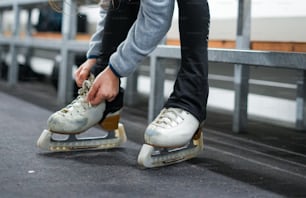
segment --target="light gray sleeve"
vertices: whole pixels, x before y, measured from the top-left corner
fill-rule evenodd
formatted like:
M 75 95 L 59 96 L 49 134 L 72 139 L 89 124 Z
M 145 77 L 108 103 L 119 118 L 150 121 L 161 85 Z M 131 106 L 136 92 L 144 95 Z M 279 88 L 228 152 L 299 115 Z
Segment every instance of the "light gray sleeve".
M 102 41 L 102 36 L 103 38 L 105 20 L 107 11 L 102 8 L 101 7 L 99 13 L 100 17 L 99 20 L 97 24 L 96 31 L 92 36 L 89 43 L 89 48 L 87 52 L 87 58 L 97 58 L 99 54 Z
M 148 54 L 154 50 L 159 43 L 164 37 L 168 31 L 171 25 L 174 8 L 174 0 L 141 0 L 140 8 L 137 19 L 131 28 L 125 41 L 120 44 L 117 50 L 110 58 L 110 67 L 118 76 L 125 77 L 129 75 L 135 71 L 138 65 Z

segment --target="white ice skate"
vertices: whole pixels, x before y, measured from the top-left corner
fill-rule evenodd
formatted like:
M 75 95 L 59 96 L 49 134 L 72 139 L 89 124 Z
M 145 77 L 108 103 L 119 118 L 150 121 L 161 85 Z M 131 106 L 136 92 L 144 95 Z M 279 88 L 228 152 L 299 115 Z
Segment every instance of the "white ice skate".
M 120 99 L 114 101 L 114 105 L 108 108 L 105 102 L 103 102 L 96 106 L 91 106 L 86 99 L 87 94 L 94 80 L 94 76 L 90 75 L 89 79 L 84 81 L 82 88 L 79 89 L 79 96 L 69 105 L 51 115 L 48 120 L 48 130 L 43 131 L 37 142 L 38 147 L 46 150 L 55 151 L 70 151 L 83 149 L 104 149 L 117 147 L 126 141 L 126 134 L 123 125 L 119 123 L 120 115 L 120 111 L 123 101 L 123 93 L 119 93 L 118 98 Z M 77 135 L 84 132 L 99 123 L 99 124 L 107 133 L 107 135 L 102 137 L 86 138 L 78 138 Z M 58 139 L 54 138 L 53 134 L 61 134 L 69 137 L 65 139 Z
M 164 108 L 161 112 L 157 117 L 147 128 L 144 135 L 146 144 L 143 145 L 140 152 L 138 156 L 138 163 L 143 166 L 149 168 L 158 167 L 172 164 L 184 161 L 188 159 L 196 157 L 203 149 L 203 136 L 201 128 L 199 125 L 199 121 L 192 115 L 186 111 L 176 108 Z

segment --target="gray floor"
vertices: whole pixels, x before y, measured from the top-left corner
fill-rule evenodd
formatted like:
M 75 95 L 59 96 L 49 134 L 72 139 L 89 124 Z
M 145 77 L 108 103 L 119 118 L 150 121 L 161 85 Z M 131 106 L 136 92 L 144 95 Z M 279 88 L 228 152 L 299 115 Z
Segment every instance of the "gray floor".
M 50 86 L 39 83 L 25 82 L 12 89 L 0 81 L 0 157 L 0 197 L 236 197 L 306 197 L 306 134 L 289 129 L 250 121 L 247 133 L 237 135 L 230 132 L 231 120 L 230 116 L 209 112 L 204 134 L 205 149 L 201 155 L 194 159 L 172 166 L 155 169 L 143 169 L 137 165 L 136 160 L 142 141 L 142 135 L 146 125 L 146 104 L 139 104 L 135 107 L 125 107 L 122 116 L 122 122 L 125 126 L 129 141 L 119 148 L 103 151 L 91 151 L 60 153 L 50 153 L 39 150 L 35 144 L 40 134 L 45 127 L 47 118 L 59 106 L 54 102 L 55 92 Z M 99 128 L 94 128 L 91 133 L 99 133 Z

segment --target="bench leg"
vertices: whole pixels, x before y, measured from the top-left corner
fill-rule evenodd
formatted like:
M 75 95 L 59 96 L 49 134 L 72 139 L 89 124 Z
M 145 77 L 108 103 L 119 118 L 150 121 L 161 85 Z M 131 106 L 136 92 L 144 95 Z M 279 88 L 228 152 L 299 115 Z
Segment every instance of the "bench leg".
M 305 106 L 306 96 L 306 71 L 304 70 L 303 70 L 299 80 L 297 82 L 297 86 L 296 105 L 296 129 L 299 130 L 305 130 L 306 128 L 306 122 L 305 118 L 306 110 Z
M 249 82 L 249 66 L 235 65 L 235 83 L 234 87 L 235 93 L 235 100 L 233 118 L 233 123 L 232 130 L 237 133 L 242 132 L 246 129 L 248 118 L 247 112 L 248 106 L 248 102 Z
M 148 123 L 150 123 L 158 114 L 162 108 L 164 104 L 164 87 L 165 75 L 165 71 L 164 67 L 160 64 L 160 62 L 156 56 L 151 56 L 150 59 L 150 81 L 151 79 L 150 86 L 149 102 L 148 119 Z

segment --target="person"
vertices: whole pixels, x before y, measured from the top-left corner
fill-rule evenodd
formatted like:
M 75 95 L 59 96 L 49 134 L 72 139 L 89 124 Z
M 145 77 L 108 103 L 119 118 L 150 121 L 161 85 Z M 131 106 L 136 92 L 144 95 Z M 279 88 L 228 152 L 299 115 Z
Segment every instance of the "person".
M 79 102 L 74 102 L 62 110 L 51 115 L 48 121 L 48 126 L 51 131 L 69 133 L 81 132 L 104 120 L 118 116 L 123 105 L 123 90 L 120 86 L 120 78 L 128 76 L 136 70 L 137 66 L 148 54 L 154 50 L 167 33 L 171 25 L 175 0 L 165 0 L 144 1 L 137 0 L 112 1 L 105 17 L 101 18 L 97 31 L 93 36 L 90 45 L 90 49 L 87 54 L 88 60 L 77 69 L 75 76 L 76 82 L 79 86 L 83 86 L 91 72 L 95 77 L 88 88 L 85 99 L 82 99 L 82 105 L 86 99 L 87 105 L 82 119 L 74 119 L 79 116 L 75 106 L 79 106 Z M 207 0 L 177 0 L 179 11 L 179 29 L 181 44 L 181 65 L 177 75 L 172 93 L 160 113 L 153 122 L 148 125 L 144 135 L 146 144 L 160 148 L 175 148 L 182 147 L 190 141 L 206 119 L 206 107 L 208 95 L 208 64 L 207 51 L 210 16 Z M 176 158 L 167 162 L 160 162 L 159 165 L 150 164 L 151 167 L 170 164 L 188 159 L 186 156 L 183 160 Z M 100 15 L 105 15 L 105 12 L 101 9 Z

